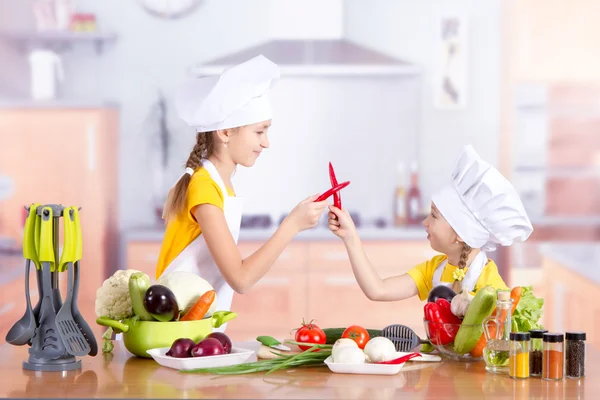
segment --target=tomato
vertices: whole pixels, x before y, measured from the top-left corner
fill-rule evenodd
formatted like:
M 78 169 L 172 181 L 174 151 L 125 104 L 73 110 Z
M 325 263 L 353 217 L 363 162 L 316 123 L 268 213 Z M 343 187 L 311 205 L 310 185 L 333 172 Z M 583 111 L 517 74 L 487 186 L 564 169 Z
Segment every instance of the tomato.
M 370 339 L 370 335 L 366 329 L 358 325 L 354 325 L 347 328 L 342 334 L 342 338 L 347 338 L 352 340 L 356 342 L 359 348 L 364 349 L 365 346 Z
M 296 342 L 318 344 L 326 344 L 326 335 L 323 330 L 316 325 L 311 322 L 307 324 L 303 322 L 302 327 L 297 330 L 295 336 Z M 299 348 L 304 351 L 309 349 L 313 346 L 305 346 L 299 345 Z

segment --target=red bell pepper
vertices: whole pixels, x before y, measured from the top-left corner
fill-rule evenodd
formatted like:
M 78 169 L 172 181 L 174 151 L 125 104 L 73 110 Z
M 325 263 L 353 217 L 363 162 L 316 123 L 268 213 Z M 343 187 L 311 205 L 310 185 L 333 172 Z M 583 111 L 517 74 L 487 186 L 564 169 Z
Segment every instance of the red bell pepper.
M 338 186 L 338 182 L 332 165 L 330 161 L 329 164 L 329 171 L 330 179 L 332 187 Z M 334 206 L 338 208 L 339 209 L 341 209 L 342 205 L 341 200 L 341 194 L 338 190 L 338 192 L 334 192 L 333 196 L 334 200 Z
M 461 320 L 451 312 L 450 303 L 445 299 L 437 299 L 435 303 L 427 303 L 424 307 L 425 318 L 427 322 L 428 326 L 430 340 L 433 344 L 440 345 L 446 345 L 452 343 L 460 327 Z

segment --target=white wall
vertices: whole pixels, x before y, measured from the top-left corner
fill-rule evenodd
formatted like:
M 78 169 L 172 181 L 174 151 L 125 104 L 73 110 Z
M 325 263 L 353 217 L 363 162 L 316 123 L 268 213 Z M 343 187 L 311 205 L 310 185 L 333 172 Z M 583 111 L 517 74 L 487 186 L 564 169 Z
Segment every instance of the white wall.
M 343 14 L 344 10 L 343 6 L 344 0 L 303 0 L 299 1 L 289 0 L 270 0 L 267 10 L 269 17 L 268 21 L 270 36 L 274 38 L 283 39 L 340 39 L 343 35 Z
M 0 40 L 0 98 L 4 97 L 25 96 L 27 92 L 27 86 L 25 85 L 27 77 L 27 65 L 23 56 L 18 50 L 4 42 Z M 28 26 L 31 22 L 31 18 L 27 6 L 30 0 L 24 0 L 18 4 L 13 0 L 0 0 L 0 31 L 4 32 L 13 29 L 17 29 L 24 26 Z
M 447 178 L 460 146 L 467 141 L 472 142 L 485 158 L 495 164 L 498 129 L 499 69 L 499 0 L 484 2 L 462 0 L 450 3 L 431 0 L 417 3 L 404 0 L 285 0 L 209 0 L 189 17 L 175 21 L 163 21 L 146 14 L 135 1 L 107 0 L 79 0 L 80 10 L 96 13 L 101 29 L 116 31 L 120 38 L 100 56 L 92 48 L 80 44 L 63 55 L 67 78 L 64 88 L 64 97 L 98 100 L 113 100 L 121 104 L 120 169 L 119 195 L 122 227 L 144 224 L 154 214 L 148 200 L 151 184 L 149 161 L 152 110 L 159 89 L 169 94 L 183 77 L 187 67 L 226 55 L 272 38 L 337 38 L 343 36 L 371 48 L 415 63 L 424 68 L 425 80 L 374 81 L 367 84 L 360 80 L 333 80 L 329 82 L 283 80 L 276 90 L 276 117 L 272 131 L 272 149 L 263 155 L 255 168 L 237 172 L 238 193 L 248 196 L 248 210 L 278 215 L 289 210 L 299 198 L 320 191 L 329 184 L 326 173 L 327 161 L 332 161 L 343 178 L 353 180 L 345 195 L 365 216 L 390 215 L 397 160 L 411 161 L 414 156 L 413 136 L 419 131 L 421 182 L 425 196 Z M 472 19 L 469 105 L 465 111 L 435 111 L 431 105 L 430 76 L 433 64 L 434 10 L 465 11 Z M 0 94 L 23 96 L 27 94 L 28 72 L 24 54 L 0 47 L 0 59 L 9 58 L 8 68 L 3 62 L 0 68 Z M 170 109 L 168 122 L 176 140 L 171 149 L 169 183 L 180 175 L 195 138 Z M 0 27 L 31 28 L 32 24 L 26 0 L 17 6 L 13 0 L 0 0 Z M 283 92 L 301 87 L 308 93 L 305 99 L 288 98 Z M 289 137 L 288 131 L 300 129 L 307 131 L 305 137 Z M 420 100 L 423 110 L 420 114 L 417 104 Z M 304 102 L 306 107 L 293 107 Z M 320 92 L 310 91 L 318 86 Z
M 420 177 L 424 194 L 427 198 L 435 188 L 447 181 L 459 151 L 464 144 L 471 143 L 488 162 L 496 165 L 498 157 L 498 142 L 500 118 L 500 0 L 455 0 L 451 1 L 437 0 L 418 1 L 410 0 L 345 0 L 344 36 L 348 39 L 400 58 L 406 59 L 422 66 L 425 78 L 422 83 L 422 111 L 419 143 L 420 155 Z M 436 56 L 434 49 L 437 17 L 445 12 L 462 14 L 468 17 L 469 31 L 469 58 L 468 105 L 464 110 L 444 111 L 433 109 L 431 75 L 434 71 Z

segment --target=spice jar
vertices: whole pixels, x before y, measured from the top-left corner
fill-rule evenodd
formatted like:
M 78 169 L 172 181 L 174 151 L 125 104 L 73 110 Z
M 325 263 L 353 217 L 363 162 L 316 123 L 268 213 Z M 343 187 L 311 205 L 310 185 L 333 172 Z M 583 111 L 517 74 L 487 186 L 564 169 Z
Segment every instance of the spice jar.
M 529 354 L 530 362 L 530 376 L 538 376 L 542 375 L 542 360 L 543 346 L 542 342 L 544 333 L 549 332 L 546 330 L 529 330 L 531 340 L 530 343 L 530 356 Z
M 511 332 L 510 335 L 509 358 L 509 376 L 516 379 L 529 378 L 530 372 L 530 361 L 529 357 L 530 345 L 530 333 L 526 332 Z
M 564 376 L 564 366 L 563 362 L 564 356 L 564 335 L 560 333 L 543 333 L 543 349 L 542 372 L 542 378 L 546 380 L 562 380 Z
M 567 332 L 566 335 L 565 349 L 566 363 L 566 377 L 571 378 L 580 378 L 585 376 L 585 369 L 586 347 L 585 343 L 586 337 L 586 332 Z

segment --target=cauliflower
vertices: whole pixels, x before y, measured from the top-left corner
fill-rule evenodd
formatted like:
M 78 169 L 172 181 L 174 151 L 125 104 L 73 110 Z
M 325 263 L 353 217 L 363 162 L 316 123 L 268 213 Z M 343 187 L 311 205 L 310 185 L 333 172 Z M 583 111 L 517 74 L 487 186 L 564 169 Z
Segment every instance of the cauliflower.
M 174 271 L 162 275 L 156 283 L 168 287 L 174 294 L 178 304 L 179 309 L 183 315 L 193 306 L 204 293 L 210 290 L 214 290 L 211 284 L 199 276 L 191 272 L 183 271 Z M 204 317 L 210 317 L 216 311 L 217 303 L 217 297 L 215 299 Z
M 96 293 L 95 310 L 97 317 L 107 317 L 116 320 L 120 320 L 134 316 L 131 297 L 129 293 L 129 279 L 132 274 L 140 271 L 130 269 L 125 270 L 118 270 L 110 277 L 103 282 L 102 286 L 98 289 Z

